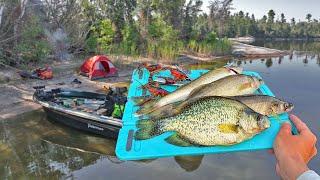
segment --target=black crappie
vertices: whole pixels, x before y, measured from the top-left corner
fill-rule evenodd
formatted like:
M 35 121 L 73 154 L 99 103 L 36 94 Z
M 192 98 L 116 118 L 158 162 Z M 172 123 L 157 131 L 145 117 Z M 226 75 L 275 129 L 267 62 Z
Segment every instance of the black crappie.
M 182 112 L 176 116 L 153 121 L 151 120 L 141 120 L 137 122 L 138 131 L 136 132 L 135 137 L 138 140 L 145 140 L 169 131 L 175 133 L 166 139 L 168 143 L 180 146 L 188 146 L 195 145 L 202 146 L 225 145 L 230 145 L 239 143 L 250 138 L 271 126 L 268 117 L 255 112 L 251 109 L 238 101 L 222 97 L 205 97 L 207 98 L 202 98 L 183 108 Z

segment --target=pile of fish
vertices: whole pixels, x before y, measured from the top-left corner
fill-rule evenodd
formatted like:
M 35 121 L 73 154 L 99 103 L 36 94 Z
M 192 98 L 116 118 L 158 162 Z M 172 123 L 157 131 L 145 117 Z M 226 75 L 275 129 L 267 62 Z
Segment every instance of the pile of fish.
M 270 127 L 270 122 L 268 116 L 275 116 L 282 113 L 291 111 L 294 105 L 271 96 L 254 94 L 264 82 L 259 78 L 242 74 L 242 68 L 236 67 L 224 67 L 210 71 L 193 81 L 181 87 L 175 91 L 161 98 L 157 97 L 149 98 L 144 102 L 140 100 L 134 99 L 141 107 L 135 114 L 139 119 L 136 125 L 138 130 L 135 134 L 135 139 L 140 140 L 145 140 L 166 132 L 173 132 L 173 134 L 164 141 L 179 146 L 203 146 L 226 145 L 231 145 L 239 143 L 249 139 Z

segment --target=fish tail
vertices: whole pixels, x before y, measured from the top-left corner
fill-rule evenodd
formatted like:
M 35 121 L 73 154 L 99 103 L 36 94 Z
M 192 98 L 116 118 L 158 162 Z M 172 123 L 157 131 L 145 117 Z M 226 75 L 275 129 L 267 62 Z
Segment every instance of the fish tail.
M 155 107 L 157 101 L 155 100 L 151 100 L 149 101 L 142 105 L 144 106 L 135 113 L 138 115 L 146 114 L 153 111 Z
M 156 100 L 157 99 L 156 97 L 148 96 L 143 96 L 139 97 L 133 97 L 131 98 L 133 101 L 137 106 L 141 106 L 145 104 L 150 101 Z
M 136 127 L 140 129 L 135 133 L 135 139 L 138 140 L 144 140 L 149 139 L 162 133 L 158 130 L 156 126 L 158 122 L 159 121 L 145 120 L 141 120 L 137 121 Z
M 150 96 L 142 96 L 138 97 L 131 97 L 131 99 L 135 104 L 139 106 L 144 102 L 150 98 Z

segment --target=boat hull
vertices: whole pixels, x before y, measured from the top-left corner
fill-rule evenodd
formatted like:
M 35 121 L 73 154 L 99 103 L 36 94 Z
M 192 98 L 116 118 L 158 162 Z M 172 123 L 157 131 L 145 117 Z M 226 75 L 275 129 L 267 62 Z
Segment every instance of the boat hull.
M 57 97 L 70 98 L 83 98 L 104 100 L 109 97 L 106 95 L 97 93 L 81 91 L 67 90 L 57 89 L 53 89 L 49 91 L 45 91 L 44 87 L 38 86 L 40 87 L 36 87 L 36 91 L 33 96 L 33 100 L 42 106 L 50 121 L 57 122 L 70 127 L 83 131 L 92 133 L 103 136 L 109 138 L 116 139 L 120 130 L 122 126 L 122 120 L 112 117 L 88 113 L 80 111 L 70 108 L 66 108 L 63 106 L 53 103 L 52 104 L 52 100 Z
M 43 107 L 44 110 L 46 114 L 51 121 L 57 122 L 76 129 L 103 136 L 109 138 L 116 139 L 118 136 L 119 131 L 121 127 L 113 125 L 106 123 L 99 122 L 81 117 L 76 116 L 62 112 L 52 109 L 45 107 Z

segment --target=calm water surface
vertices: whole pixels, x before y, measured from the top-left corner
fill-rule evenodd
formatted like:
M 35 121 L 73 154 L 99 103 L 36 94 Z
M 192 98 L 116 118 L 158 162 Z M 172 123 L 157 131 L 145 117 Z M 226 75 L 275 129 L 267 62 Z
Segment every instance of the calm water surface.
M 265 151 L 235 153 L 189 157 L 176 157 L 143 161 L 120 161 L 114 155 L 115 141 L 109 140 L 84 133 L 50 122 L 42 111 L 36 111 L 18 117 L 0 122 L 0 179 L 124 179 L 208 179 L 278 179 L 274 170 L 275 159 Z M 298 52 L 292 55 L 279 58 L 272 58 L 249 60 L 236 60 L 228 61 L 242 66 L 247 70 L 257 71 L 262 75 L 265 81 L 277 96 L 295 104 L 294 113 L 301 117 L 320 138 L 320 113 L 319 109 L 320 95 L 320 59 L 319 54 L 310 52 L 306 53 Z M 304 51 L 309 51 L 309 45 L 285 44 L 281 46 L 274 44 L 279 49 L 294 49 Z M 319 171 L 320 159 L 319 155 L 311 162 L 310 167 Z M 191 67 L 194 68 L 211 68 L 216 67 L 218 63 L 208 63 Z M 269 47 L 273 44 L 262 44 Z

